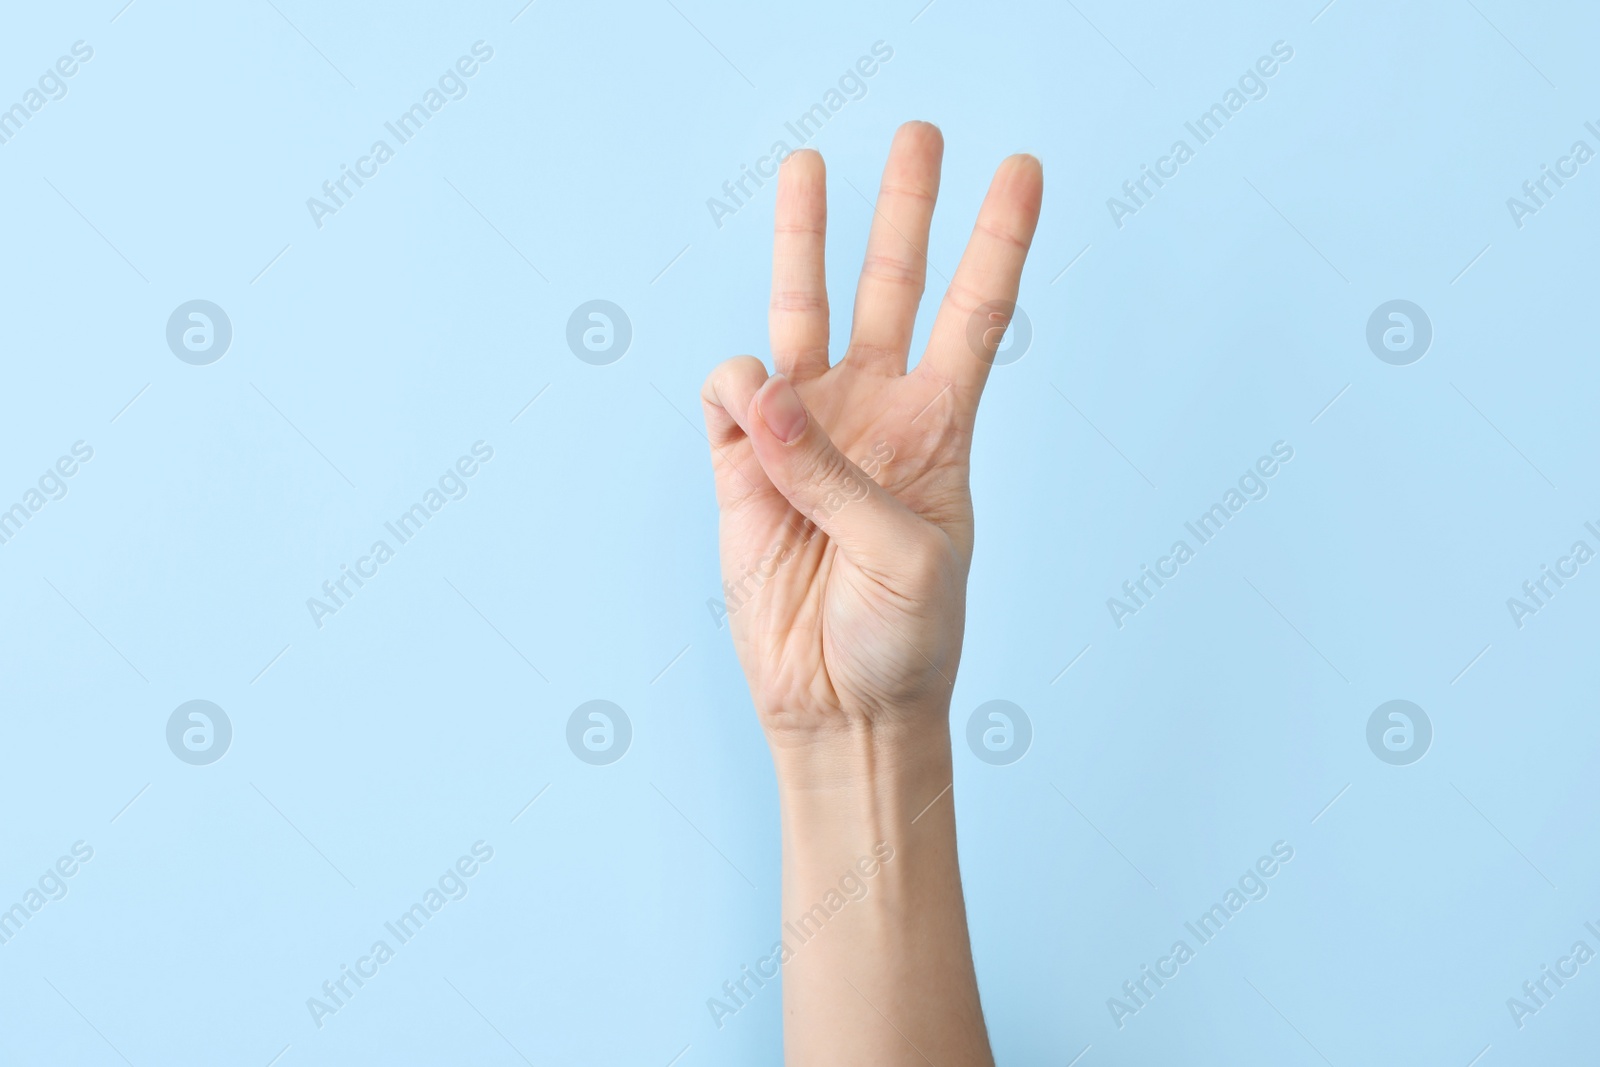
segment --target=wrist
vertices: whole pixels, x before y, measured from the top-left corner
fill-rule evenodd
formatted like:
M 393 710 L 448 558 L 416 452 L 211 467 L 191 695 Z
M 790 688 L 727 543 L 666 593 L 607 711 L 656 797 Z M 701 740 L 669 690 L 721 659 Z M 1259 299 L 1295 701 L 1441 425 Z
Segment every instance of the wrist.
M 838 837 L 902 838 L 929 808 L 944 797 L 952 782 L 953 759 L 946 710 L 931 724 L 924 715 L 911 722 L 878 723 L 860 722 L 842 726 L 821 737 L 813 736 L 800 743 L 775 736 L 771 741 L 784 826 L 812 841 Z

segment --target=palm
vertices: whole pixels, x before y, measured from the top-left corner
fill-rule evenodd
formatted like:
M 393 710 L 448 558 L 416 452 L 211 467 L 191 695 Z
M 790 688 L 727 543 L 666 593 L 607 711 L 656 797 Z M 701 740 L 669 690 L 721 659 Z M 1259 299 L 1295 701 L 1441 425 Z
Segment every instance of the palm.
M 896 590 L 877 573 L 838 550 L 838 543 L 804 517 L 764 476 L 748 440 L 732 445 L 717 463 L 738 473 L 732 481 L 745 491 L 723 508 L 722 541 L 725 574 L 736 584 L 727 607 L 743 661 L 762 665 L 771 692 L 757 704 L 785 709 L 790 716 L 838 713 L 850 704 L 892 707 L 948 687 L 954 651 L 938 639 L 944 620 L 927 618 L 930 605 L 914 595 L 936 590 Z M 966 488 L 966 451 L 955 444 L 949 415 L 923 410 L 939 393 L 913 378 L 853 380 L 840 368 L 796 388 L 841 452 L 928 525 L 929 534 L 943 532 L 964 577 L 971 541 L 971 510 Z M 884 657 L 877 647 L 898 639 L 902 655 Z M 774 548 L 791 550 L 785 559 L 774 557 Z
M 1014 301 L 1023 258 L 1037 218 L 1040 184 L 1036 160 L 1013 157 L 997 175 L 970 245 L 940 311 L 927 352 L 914 371 L 906 373 L 907 351 L 926 264 L 923 254 L 937 185 L 941 141 L 934 127 L 908 123 L 891 150 L 857 300 L 850 350 L 836 367 L 827 363 L 828 309 L 822 284 L 823 180 L 820 156 L 799 153 L 783 166 L 778 199 L 771 328 L 775 360 L 807 411 L 801 436 L 787 446 L 767 423 L 788 386 L 749 356 L 729 361 L 710 377 L 704 395 L 721 511 L 721 541 L 728 619 L 759 710 L 768 725 L 808 731 L 844 718 L 875 717 L 946 703 L 960 651 L 965 582 L 974 532 L 967 473 L 971 429 L 989 363 L 967 344 L 967 321 L 988 301 Z

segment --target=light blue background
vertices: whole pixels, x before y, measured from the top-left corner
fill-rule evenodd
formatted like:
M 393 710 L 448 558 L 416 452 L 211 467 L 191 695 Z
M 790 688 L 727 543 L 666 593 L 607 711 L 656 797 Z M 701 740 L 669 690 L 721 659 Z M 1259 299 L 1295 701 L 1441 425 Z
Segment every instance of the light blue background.
M 3 625 L 0 907 L 82 839 L 95 856 L 0 952 L 0 1063 L 760 1064 L 782 1058 L 776 986 L 718 1029 L 705 1002 L 776 939 L 780 866 L 772 769 L 727 638 L 705 606 L 721 587 L 697 387 L 717 360 L 765 348 L 772 186 L 718 228 L 705 204 L 880 39 L 895 55 L 817 136 L 830 173 L 829 281 L 841 314 L 850 298 L 879 173 L 894 127 L 910 117 L 938 122 L 948 145 L 929 292 L 952 273 L 994 163 L 1020 149 L 1044 160 L 1046 204 L 1021 294 L 1033 347 L 991 378 L 973 458 L 979 536 L 953 720 L 963 869 L 984 1006 L 1002 1064 L 1552 1064 L 1594 1052 L 1600 963 L 1591 963 L 1519 1031 L 1505 1003 L 1600 921 L 1595 636 L 1600 570 L 1589 566 L 1519 631 L 1505 603 L 1600 518 L 1593 316 L 1600 163 L 1591 163 L 1519 230 L 1505 202 L 1600 120 L 1592 7 L 1502 0 L 1267 4 L 815 3 L 766 10 L 712 0 L 349 5 L 110 1 L 10 6 L 0 38 L 0 105 L 9 105 L 79 39 L 95 56 L 0 152 L 6 231 L 0 506 L 8 506 L 80 438 L 95 456 L 0 552 Z M 1279 439 L 1296 450 L 1270 486 L 1120 631 L 1104 604 Z M 479 439 L 495 458 L 320 631 L 304 604 Z M 495 857 L 343 1010 L 316 1028 L 305 1005 L 479 839 Z M 480 39 L 495 57 L 320 231 L 304 204 Z M 1120 1030 L 1105 1004 L 1280 839 L 1295 859 Z M 1295 57 L 1120 230 L 1105 202 L 1281 39 Z M 1035 739 L 1020 763 L 989 767 L 964 748 L 966 715 L 991 698 L 1025 707 Z M 196 697 L 226 708 L 236 733 L 220 763 L 191 768 L 165 747 L 168 714 Z M 1420 363 L 1390 367 L 1365 346 L 1367 315 L 1394 297 L 1426 308 L 1436 337 Z M 1426 708 L 1436 737 L 1420 763 L 1389 767 L 1366 748 L 1368 714 L 1394 697 Z M 626 708 L 635 739 L 620 763 L 589 767 L 565 747 L 567 715 L 596 697 Z M 220 363 L 190 367 L 165 347 L 168 314 L 194 297 L 226 308 L 235 339 Z M 627 309 L 633 347 L 609 367 L 580 363 L 563 341 L 569 312 L 596 297 Z

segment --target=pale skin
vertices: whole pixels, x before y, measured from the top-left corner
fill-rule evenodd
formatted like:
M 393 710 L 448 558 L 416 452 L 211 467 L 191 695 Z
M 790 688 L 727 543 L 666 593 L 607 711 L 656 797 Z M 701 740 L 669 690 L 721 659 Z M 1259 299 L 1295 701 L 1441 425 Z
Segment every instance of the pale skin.
M 823 265 L 826 204 L 823 160 L 812 150 L 793 153 L 781 166 L 777 196 L 769 333 L 776 374 L 751 355 L 732 358 L 710 374 L 702 393 L 719 502 L 721 555 L 732 637 L 774 758 L 780 797 L 783 849 L 782 936 L 790 957 L 782 964 L 786 1062 L 792 1066 L 992 1065 L 971 955 L 956 849 L 949 711 L 964 632 L 965 591 L 974 539 L 968 456 L 979 402 L 1006 319 L 988 316 L 989 305 L 1013 306 L 1042 201 L 1042 169 L 1032 156 L 1011 156 L 998 168 L 916 368 L 907 372 L 914 320 L 926 281 L 928 236 L 938 186 L 944 139 L 929 123 L 908 123 L 897 132 L 883 175 L 844 359 L 829 366 L 829 309 Z M 977 350 L 968 337 L 975 314 L 985 320 Z

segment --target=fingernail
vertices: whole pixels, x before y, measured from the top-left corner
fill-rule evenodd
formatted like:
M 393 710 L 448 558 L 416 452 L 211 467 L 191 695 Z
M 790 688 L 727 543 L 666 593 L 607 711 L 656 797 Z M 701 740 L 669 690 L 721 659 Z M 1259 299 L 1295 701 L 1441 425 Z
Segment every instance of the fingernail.
M 786 444 L 794 442 L 805 430 L 808 420 L 808 414 L 796 392 L 785 376 L 780 374 L 773 376 L 763 388 L 758 406 L 761 417 L 777 437 Z

